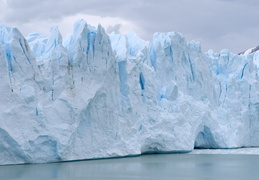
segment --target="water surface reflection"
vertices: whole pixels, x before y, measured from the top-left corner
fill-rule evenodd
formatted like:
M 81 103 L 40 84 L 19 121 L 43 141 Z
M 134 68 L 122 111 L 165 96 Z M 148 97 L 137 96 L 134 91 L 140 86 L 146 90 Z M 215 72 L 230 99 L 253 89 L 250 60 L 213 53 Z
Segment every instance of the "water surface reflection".
M 25 165 L 5 166 L 0 166 L 0 179 L 7 180 L 75 180 L 90 179 L 103 180 L 101 179 L 110 180 L 122 180 L 126 179 L 141 180 L 161 180 L 165 179 L 188 180 L 196 179 L 203 180 L 230 180 L 234 179 L 237 180 L 241 179 L 258 180 L 259 176 L 259 155 L 206 155 L 184 154 L 156 154 L 152 155 L 144 155 L 136 157 L 126 158 L 121 158 L 83 161 L 60 163 Z

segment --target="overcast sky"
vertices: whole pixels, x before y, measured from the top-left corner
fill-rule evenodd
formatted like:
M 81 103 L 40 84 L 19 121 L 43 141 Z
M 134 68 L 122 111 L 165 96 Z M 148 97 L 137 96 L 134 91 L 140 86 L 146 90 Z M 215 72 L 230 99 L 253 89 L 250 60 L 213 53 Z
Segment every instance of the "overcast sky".
M 63 36 L 72 32 L 74 22 L 78 19 L 85 19 L 87 23 L 96 26 L 100 23 L 108 32 L 114 31 L 122 33 L 126 33 L 130 31 L 134 31 L 142 38 L 146 40 L 151 40 L 154 32 L 164 32 L 175 31 L 180 32 L 185 36 L 188 41 L 193 40 L 200 41 L 204 52 L 209 49 L 213 49 L 218 52 L 224 48 L 230 49 L 232 52 L 237 53 L 252 47 L 259 45 L 259 0 L 0 0 L 0 23 L 17 28 L 26 36 L 31 32 L 39 32 L 45 35 L 49 35 L 49 30 L 51 26 L 58 25 Z

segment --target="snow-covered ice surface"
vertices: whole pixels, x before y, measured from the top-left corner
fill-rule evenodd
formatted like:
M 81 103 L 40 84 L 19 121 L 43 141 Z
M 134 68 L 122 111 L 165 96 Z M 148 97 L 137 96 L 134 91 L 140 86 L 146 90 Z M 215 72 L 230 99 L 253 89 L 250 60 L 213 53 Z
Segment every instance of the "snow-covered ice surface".
M 218 54 L 211 50 L 205 53 L 201 51 L 200 42 L 187 42 L 180 33 L 171 32 L 154 34 L 152 42 L 148 42 L 141 39 L 133 32 L 125 35 L 117 34 L 106 34 L 101 25 L 96 28 L 89 25 L 84 20 L 80 20 L 75 23 L 73 33 L 63 39 L 57 27 L 51 28 L 49 37 L 34 33 L 24 38 L 17 28 L 11 28 L 0 25 L 0 135 L 0 164 L 37 163 L 136 155 L 149 152 L 184 152 L 191 151 L 195 148 L 233 148 L 255 146 L 259 146 L 259 107 L 258 52 L 246 55 L 235 55 L 224 49 Z
M 191 152 L 188 154 L 244 154 L 259 155 L 259 147 L 255 147 L 257 148 L 246 148 L 230 149 L 195 149 Z

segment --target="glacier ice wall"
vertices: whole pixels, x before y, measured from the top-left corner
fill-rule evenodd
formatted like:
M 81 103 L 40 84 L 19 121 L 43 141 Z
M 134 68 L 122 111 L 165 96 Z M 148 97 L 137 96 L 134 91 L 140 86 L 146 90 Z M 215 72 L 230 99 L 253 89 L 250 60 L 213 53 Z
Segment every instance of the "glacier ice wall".
M 17 29 L 0 25 L 0 92 L 0 164 L 37 163 L 135 155 L 153 152 L 185 152 L 190 151 L 194 148 L 231 148 L 255 146 L 259 146 L 259 98 L 258 67 L 259 57 L 258 52 L 246 55 L 235 55 L 224 49 L 218 54 L 211 50 L 206 53 L 202 53 L 200 44 L 196 42 L 187 42 L 180 33 L 155 33 L 152 42 L 143 41 L 135 33 L 107 35 L 100 24 L 97 29 L 89 25 L 84 20 L 80 20 L 75 23 L 73 33 L 63 39 L 57 27 L 51 27 L 49 38 L 35 32 L 25 38 Z

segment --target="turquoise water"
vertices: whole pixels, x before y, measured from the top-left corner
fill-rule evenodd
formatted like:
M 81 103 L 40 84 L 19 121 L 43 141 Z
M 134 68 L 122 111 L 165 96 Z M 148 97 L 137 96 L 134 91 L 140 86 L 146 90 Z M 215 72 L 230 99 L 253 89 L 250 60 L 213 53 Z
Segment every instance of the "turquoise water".
M 145 155 L 128 158 L 121 158 L 97 160 L 79 161 L 74 162 L 56 163 L 45 164 L 23 165 L 0 166 L 0 180 L 83 180 L 87 179 L 96 180 L 158 180 L 234 180 L 259 180 L 259 155 L 206 155 L 184 154 L 154 154 L 152 155 Z

